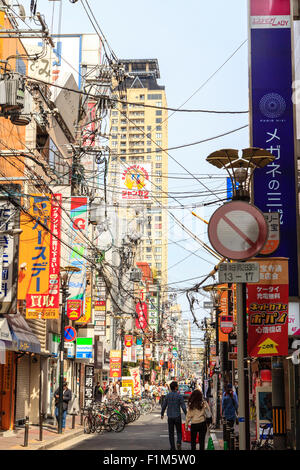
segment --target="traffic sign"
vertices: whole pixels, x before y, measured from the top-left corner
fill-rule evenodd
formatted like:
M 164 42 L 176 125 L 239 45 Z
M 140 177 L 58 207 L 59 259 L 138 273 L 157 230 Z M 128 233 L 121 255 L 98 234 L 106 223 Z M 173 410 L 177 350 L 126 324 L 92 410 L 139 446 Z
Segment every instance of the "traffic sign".
M 255 262 L 237 262 L 233 263 L 223 263 L 219 265 L 218 275 L 219 283 L 258 283 L 260 279 L 260 272 L 259 263 Z
M 207 309 L 215 307 L 214 306 L 214 302 L 207 302 L 209 301 L 203 303 L 203 308 L 207 308 Z
M 208 236 L 211 244 L 216 251 L 224 257 L 234 260 L 246 260 L 258 254 L 265 245 L 268 235 L 268 226 L 263 214 L 259 209 L 252 205 L 243 201 L 234 201 L 225 204 L 215 211 L 210 220 L 208 227 Z
M 75 340 L 76 338 L 76 331 L 74 327 L 70 326 L 66 326 L 64 330 L 64 341 L 69 342 L 71 342 Z

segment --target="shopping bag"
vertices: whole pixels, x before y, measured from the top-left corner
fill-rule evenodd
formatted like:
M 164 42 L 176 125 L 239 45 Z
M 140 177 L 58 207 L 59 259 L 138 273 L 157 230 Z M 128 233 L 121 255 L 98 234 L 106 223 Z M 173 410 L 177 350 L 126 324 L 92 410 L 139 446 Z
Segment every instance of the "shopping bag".
M 189 424 L 188 429 L 189 430 L 186 430 L 185 423 L 182 423 L 182 441 L 185 442 L 191 442 L 191 427 Z M 196 443 L 199 443 L 199 434 L 197 434 L 196 441 Z

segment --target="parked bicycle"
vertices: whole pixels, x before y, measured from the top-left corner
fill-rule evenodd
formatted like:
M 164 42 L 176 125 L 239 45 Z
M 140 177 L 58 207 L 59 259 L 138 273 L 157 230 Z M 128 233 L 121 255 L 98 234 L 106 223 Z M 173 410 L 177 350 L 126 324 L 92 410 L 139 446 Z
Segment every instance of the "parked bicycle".
M 259 440 L 256 440 L 252 442 L 251 450 L 273 450 L 273 435 L 272 433 L 273 429 L 272 422 L 268 423 L 262 424 L 260 426 L 260 436 Z

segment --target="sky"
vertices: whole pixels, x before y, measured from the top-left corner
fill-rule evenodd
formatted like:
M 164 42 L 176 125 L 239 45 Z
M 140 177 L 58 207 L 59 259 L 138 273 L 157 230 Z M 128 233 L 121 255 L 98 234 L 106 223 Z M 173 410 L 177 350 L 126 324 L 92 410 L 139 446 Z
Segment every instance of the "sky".
M 184 2 L 177 0 L 130 0 L 126 2 L 119 0 L 109 1 L 87 0 L 109 44 L 118 58 L 158 58 L 161 76 L 159 84 L 166 86 L 168 106 L 175 108 L 181 106 L 190 96 L 195 94 L 182 108 L 190 109 L 247 111 L 249 107 L 248 86 L 248 33 L 247 0 L 188 0 Z M 249 127 L 230 135 L 201 144 L 169 152 L 169 173 L 179 173 L 183 180 L 169 179 L 169 191 L 206 192 L 199 197 L 179 199 L 182 204 L 197 204 L 219 200 L 207 190 L 225 190 L 219 198 L 226 198 L 224 173 L 207 163 L 205 159 L 211 152 L 224 148 L 242 149 L 249 146 Z M 181 247 L 174 243 L 169 244 L 169 263 L 168 282 L 174 287 L 191 287 L 198 280 L 184 281 L 207 275 L 216 263 L 215 259 L 178 227 L 170 216 L 168 239 L 180 243 Z M 213 137 L 248 124 L 248 114 L 224 115 L 201 113 L 177 113 L 169 116 L 169 147 L 185 144 Z M 61 33 L 95 33 L 80 0 L 73 4 L 68 0 L 62 0 Z M 179 203 L 170 198 L 168 203 L 178 207 L 171 212 L 200 238 L 207 243 L 207 225 L 191 215 L 191 209 L 178 209 Z M 50 30 L 55 34 L 59 31 L 59 1 L 37 0 L 37 10 L 44 15 Z M 213 212 L 224 203 L 220 202 L 194 210 L 207 221 Z M 178 293 L 177 300 L 181 305 L 185 318 L 192 320 L 186 296 Z M 197 310 L 197 320 L 209 314 L 202 307 Z M 206 175 L 206 179 L 195 180 L 191 175 Z M 23 4 L 29 13 L 29 0 L 23 0 Z M 207 179 L 207 175 L 215 174 L 215 178 Z M 185 167 L 186 171 L 176 163 L 174 159 Z M 185 250 L 196 252 L 196 256 Z

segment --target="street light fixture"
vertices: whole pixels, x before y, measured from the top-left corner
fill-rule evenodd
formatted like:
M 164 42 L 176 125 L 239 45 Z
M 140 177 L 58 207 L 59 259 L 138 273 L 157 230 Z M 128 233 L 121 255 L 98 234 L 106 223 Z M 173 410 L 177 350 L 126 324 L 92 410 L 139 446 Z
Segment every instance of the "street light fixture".
M 70 279 L 73 273 L 81 271 L 78 267 L 71 266 L 67 266 L 60 269 L 60 278 L 61 284 L 60 288 L 62 293 L 62 302 L 61 323 L 60 332 L 61 330 L 60 347 L 60 367 L 59 390 L 59 396 L 58 419 L 58 433 L 61 434 L 62 432 L 63 408 L 63 392 L 64 370 L 64 333 L 65 325 L 66 303 L 67 297 L 70 295 L 68 290 Z
M 250 187 L 253 177 L 255 169 L 264 167 L 274 161 L 275 157 L 267 150 L 259 148 L 247 148 L 242 150 L 242 156 L 240 159 L 238 150 L 234 149 L 221 149 L 210 154 L 206 159 L 207 162 L 220 169 L 225 169 L 229 175 L 232 183 L 233 191 L 233 195 L 232 200 L 243 200 L 250 201 Z

